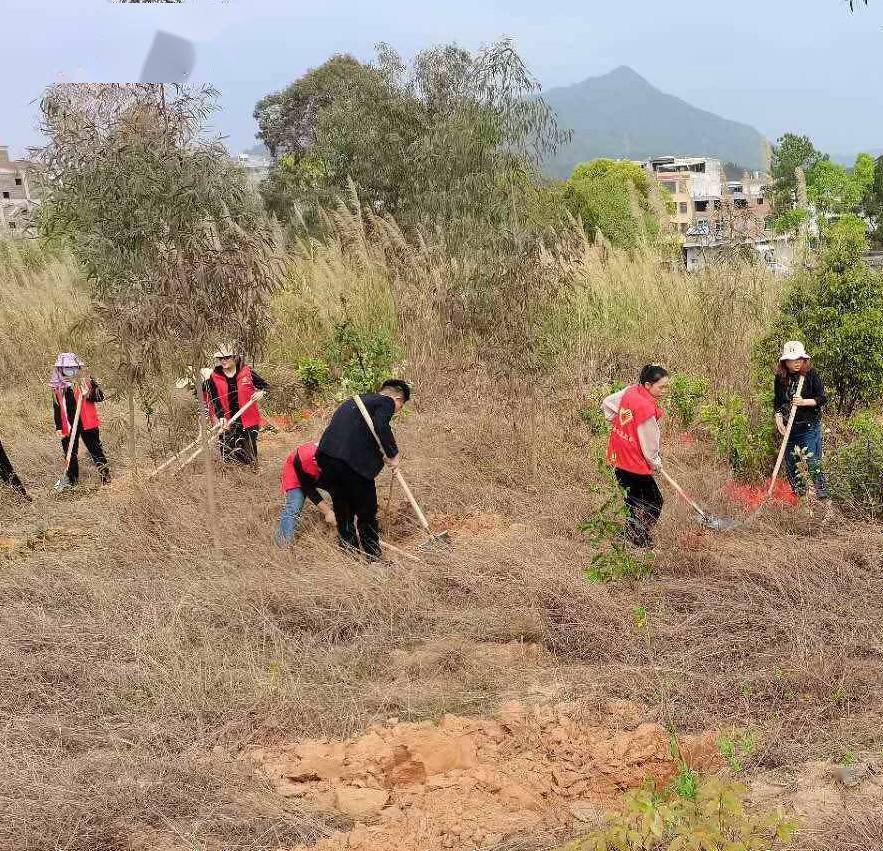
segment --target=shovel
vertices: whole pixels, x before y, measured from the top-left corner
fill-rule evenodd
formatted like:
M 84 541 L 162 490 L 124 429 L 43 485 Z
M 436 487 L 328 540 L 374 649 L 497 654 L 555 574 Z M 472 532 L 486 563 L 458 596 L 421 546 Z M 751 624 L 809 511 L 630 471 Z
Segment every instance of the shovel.
M 76 440 L 78 436 L 78 431 L 83 398 L 82 391 L 77 401 L 73 423 L 69 435 L 69 443 L 66 458 L 66 464 L 64 472 L 62 476 L 54 485 L 54 491 L 61 492 L 71 488 L 72 484 L 69 478 L 68 473 Z M 65 404 L 63 394 L 61 404 Z
M 660 467 L 659 471 L 665 479 L 673 488 L 676 492 L 696 513 L 696 519 L 699 524 L 709 529 L 716 531 L 726 531 L 741 525 L 740 521 L 729 518 L 723 518 L 717 517 L 707 512 L 688 496 L 682 488 L 665 470 Z
M 393 468 L 392 472 L 414 510 L 420 524 L 427 536 L 427 540 L 422 544 L 420 548 L 431 548 L 440 542 L 450 546 L 450 536 L 448 530 L 437 534 L 433 533 L 425 516 L 413 495 L 403 476 L 398 468 Z M 388 458 L 374 426 L 371 416 L 358 395 L 353 395 L 353 400 L 360 411 L 384 458 Z

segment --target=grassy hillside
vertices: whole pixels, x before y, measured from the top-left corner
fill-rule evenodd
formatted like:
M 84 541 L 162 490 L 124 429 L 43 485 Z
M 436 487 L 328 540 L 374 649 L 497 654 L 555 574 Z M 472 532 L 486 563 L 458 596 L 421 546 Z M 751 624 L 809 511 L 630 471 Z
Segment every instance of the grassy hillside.
M 124 463 L 124 402 L 89 318 L 78 275 L 68 260 L 19 257 L 3 271 L 3 442 L 36 501 L 24 509 L 0 492 L 4 542 L 0 588 L 0 722 L 0 847 L 25 851 L 238 850 L 385 848 L 549 849 L 580 832 L 647 774 L 669 779 L 676 770 L 666 727 L 694 749 L 697 770 L 725 765 L 750 782 L 756 801 L 798 809 L 801 848 L 870 849 L 883 828 L 873 777 L 847 787 L 836 779 L 838 767 L 862 763 L 883 747 L 881 532 L 875 525 L 843 522 L 822 532 L 806 516 L 776 507 L 727 537 L 701 532 L 670 494 L 649 579 L 596 584 L 584 574 L 595 552 L 578 528 L 606 499 L 596 461 L 604 439 L 592 417 L 600 390 L 652 359 L 709 379 L 712 394 L 747 390 L 749 352 L 773 311 L 778 285 L 757 267 L 735 266 L 692 277 L 590 245 L 542 259 L 549 281 L 528 270 L 516 298 L 486 303 L 488 328 L 518 331 L 540 355 L 532 372 L 517 370 L 505 336 L 466 330 L 467 307 L 453 285 L 461 271 L 433 244 L 409 248 L 394 227 L 340 211 L 329 240 L 293 249 L 269 350 L 257 365 L 277 387 L 270 409 L 312 412 L 289 432 L 264 435 L 259 471 L 225 471 L 217 484 L 221 546 L 213 552 L 205 527 L 203 477 L 199 470 L 147 482 Z M 396 426 L 407 476 L 435 527 L 453 531 L 451 552 L 422 553 L 416 524 L 396 489 L 386 516 L 387 474 L 379 481 L 385 537 L 421 557 L 374 568 L 346 559 L 313 514 L 293 551 L 276 550 L 270 539 L 280 503 L 278 465 L 293 445 L 320 433 L 334 402 L 311 397 L 293 375 L 297 358 L 324 356 L 341 318 L 366 331 L 386 329 L 403 352 L 400 371 L 415 383 L 414 405 Z M 58 348 L 82 350 L 109 391 L 102 417 L 116 482 L 100 491 L 86 460 L 82 492 L 65 500 L 49 494 L 60 467 L 45 378 Z M 145 470 L 194 431 L 192 400 L 167 375 L 144 396 L 137 437 Z M 691 491 L 718 511 L 738 511 L 720 495 L 727 472 L 705 435 L 689 446 L 667 427 L 665 457 Z M 384 810 L 359 810 L 373 796 Z

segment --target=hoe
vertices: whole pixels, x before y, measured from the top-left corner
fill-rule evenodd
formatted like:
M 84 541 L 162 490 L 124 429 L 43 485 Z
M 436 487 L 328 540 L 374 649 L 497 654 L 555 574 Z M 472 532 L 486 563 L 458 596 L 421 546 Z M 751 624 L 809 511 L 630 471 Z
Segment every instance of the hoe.
M 433 533 L 426 518 L 400 471 L 395 467 L 393 473 L 410 503 L 417 517 L 420 524 L 427 536 L 427 540 L 419 547 L 423 549 L 431 549 L 441 544 L 450 546 L 450 536 L 448 530 L 437 534 Z M 358 395 L 353 395 L 353 400 L 360 411 L 384 458 L 388 458 L 381 442 L 376 432 L 371 416 Z

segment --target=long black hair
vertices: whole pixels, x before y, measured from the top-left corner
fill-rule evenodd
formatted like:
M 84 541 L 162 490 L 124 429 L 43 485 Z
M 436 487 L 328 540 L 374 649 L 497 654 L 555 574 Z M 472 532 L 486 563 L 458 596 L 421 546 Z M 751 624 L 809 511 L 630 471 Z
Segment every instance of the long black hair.
M 654 384 L 664 377 L 669 375 L 668 370 L 660 364 L 647 364 L 643 367 L 639 375 L 638 384 L 642 386 L 647 383 Z

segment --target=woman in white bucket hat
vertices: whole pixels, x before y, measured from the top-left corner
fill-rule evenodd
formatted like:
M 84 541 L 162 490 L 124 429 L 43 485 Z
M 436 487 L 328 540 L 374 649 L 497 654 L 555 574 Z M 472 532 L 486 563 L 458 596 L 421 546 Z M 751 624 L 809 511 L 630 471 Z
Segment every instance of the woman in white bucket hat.
M 793 340 L 785 343 L 775 370 L 774 393 L 775 423 L 780 434 L 784 437 L 792 405 L 796 407 L 796 414 L 785 452 L 785 460 L 787 476 L 793 492 L 798 496 L 805 496 L 807 484 L 799 468 L 800 459 L 805 457 L 817 497 L 826 503 L 826 511 L 831 512 L 827 483 L 821 468 L 822 456 L 822 410 L 827 400 L 819 373 L 811 364 L 810 357 L 801 341 Z M 795 395 L 801 375 L 804 381 L 800 396 Z

